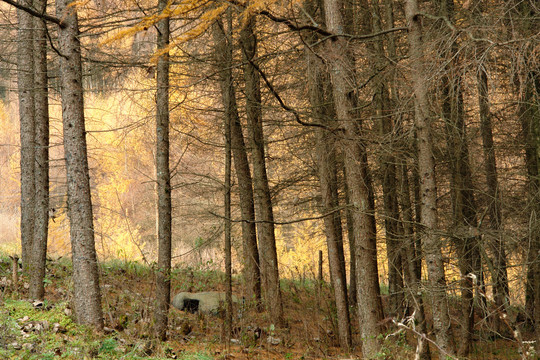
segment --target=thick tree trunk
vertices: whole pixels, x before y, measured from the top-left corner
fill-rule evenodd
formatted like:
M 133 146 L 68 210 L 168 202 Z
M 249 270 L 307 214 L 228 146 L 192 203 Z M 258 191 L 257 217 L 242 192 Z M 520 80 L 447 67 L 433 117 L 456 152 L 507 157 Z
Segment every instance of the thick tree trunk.
M 155 335 L 165 341 L 167 337 L 168 315 L 171 288 L 170 281 L 171 262 L 172 228 L 171 182 L 169 160 L 169 53 L 164 53 L 158 60 L 157 66 L 156 121 L 156 157 L 157 203 L 158 217 L 157 221 L 158 249 L 158 268 L 156 274 L 156 306 L 154 319 L 155 323 Z M 157 48 L 162 49 L 168 46 L 170 30 L 168 16 L 158 23 Z M 162 12 L 168 4 L 168 0 L 158 0 L 158 11 Z
M 35 187 L 35 177 L 34 173 L 35 159 L 35 109 L 34 98 L 35 94 L 34 71 L 34 56 L 33 52 L 34 46 L 34 21 L 33 16 L 19 9 L 17 11 L 19 25 L 18 30 L 17 69 L 18 79 L 20 132 L 21 154 L 20 158 L 21 180 L 21 217 L 20 221 L 22 260 L 24 270 L 28 271 L 30 266 L 34 235 Z M 22 0 L 21 5 L 32 8 L 33 0 Z
M 68 214 L 70 222 L 70 233 L 72 248 L 74 296 L 73 302 L 75 315 L 78 323 L 91 325 L 99 329 L 103 327 L 103 321 L 97 259 L 95 248 L 92 207 L 88 163 L 83 99 L 81 53 L 79 38 L 77 8 L 69 5 L 71 0 L 57 0 L 56 5 L 57 17 L 62 19 L 65 26 L 58 29 L 58 38 L 59 50 L 63 56 L 59 57 L 60 63 L 62 109 L 65 157 L 66 161 L 68 204 Z
M 265 142 L 263 132 L 261 106 L 260 77 L 254 65 L 250 62 L 255 61 L 257 46 L 257 41 L 255 33 L 255 18 L 251 17 L 247 21 L 240 34 L 243 55 L 246 62 L 244 70 L 246 101 L 246 115 L 251 138 L 251 146 L 253 166 L 253 172 L 255 203 L 257 207 L 259 219 L 258 227 L 259 241 L 259 254 L 266 295 L 266 303 L 272 319 L 277 325 L 284 325 L 283 308 L 280 286 L 277 253 L 274 228 L 274 219 L 271 198 L 266 169 L 265 148 Z
M 231 146 L 239 189 L 240 207 L 242 219 L 242 227 L 244 274 L 246 285 L 246 298 L 258 305 L 261 299 L 261 286 L 259 257 L 256 233 L 253 186 L 245 143 L 237 107 L 232 70 L 233 65 L 232 52 L 232 43 L 231 34 L 226 35 L 220 24 L 215 24 L 213 33 L 216 49 L 216 59 L 219 70 L 223 105 L 231 127 Z
M 342 38 L 338 38 L 328 44 L 329 48 L 325 57 L 330 69 L 331 82 L 337 117 L 344 134 L 342 141 L 350 200 L 353 205 L 353 221 L 358 230 L 356 240 L 357 283 L 359 320 L 363 342 L 362 350 L 365 357 L 373 357 L 378 351 L 380 345 L 377 338 L 380 332 L 380 322 L 383 316 L 378 279 L 376 236 L 373 196 L 367 160 L 366 150 L 361 140 L 360 126 L 355 114 L 356 104 L 355 92 L 352 84 L 354 77 L 352 72 L 354 62 L 348 50 L 346 41 Z M 341 1 L 334 1 L 326 0 L 324 4 L 325 15 L 328 30 L 337 34 L 342 34 L 344 30 Z
M 417 0 L 406 0 L 405 13 L 409 29 L 409 34 L 408 38 L 410 47 L 411 75 L 415 100 L 415 124 L 417 129 L 418 145 L 418 163 L 420 178 L 421 212 L 421 220 L 424 227 L 423 234 L 423 242 L 428 274 L 428 290 L 432 299 L 433 326 L 436 334 L 436 341 L 440 349 L 440 357 L 444 358 L 449 354 L 454 354 L 454 347 L 452 338 L 444 268 L 441 249 L 441 241 L 438 232 L 437 205 L 437 199 L 435 177 L 435 166 L 432 149 L 431 126 L 427 96 L 428 84 L 424 61 L 421 20 L 418 8 Z
M 31 299 L 43 299 L 45 291 L 44 287 L 48 234 L 49 208 L 49 121 L 48 98 L 47 63 L 47 37 L 45 20 L 35 18 L 35 47 L 34 51 L 35 57 L 35 84 L 36 88 L 35 97 L 35 188 L 35 218 L 34 237 L 32 251 L 32 261 L 30 275 L 30 286 L 29 293 Z M 45 13 L 46 0 L 35 0 L 36 9 Z

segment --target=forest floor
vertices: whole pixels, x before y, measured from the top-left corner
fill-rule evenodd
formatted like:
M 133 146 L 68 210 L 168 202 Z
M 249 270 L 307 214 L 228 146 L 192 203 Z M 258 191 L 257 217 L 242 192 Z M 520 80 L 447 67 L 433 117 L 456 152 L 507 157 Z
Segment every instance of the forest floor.
M 173 359 L 196 360 L 225 359 L 361 359 L 360 346 L 356 346 L 348 354 L 338 347 L 334 311 L 328 287 L 310 279 L 282 280 L 282 289 L 287 328 L 276 328 L 266 314 L 247 309 L 237 309 L 234 319 L 234 334 L 230 342 L 225 341 L 223 335 L 223 321 L 220 317 L 187 313 L 171 308 L 170 315 L 169 339 L 165 342 L 154 340 L 151 333 L 153 310 L 153 273 L 150 267 L 133 262 L 109 261 L 101 264 L 101 284 L 106 332 L 97 333 L 83 326 L 76 325 L 73 320 L 71 298 L 71 263 L 64 258 L 48 262 L 46 281 L 46 301 L 38 302 L 27 299 L 27 281 L 23 276 L 13 285 L 10 259 L 6 256 L 0 256 L 0 359 Z M 224 274 L 205 268 L 175 268 L 172 275 L 172 292 L 223 291 Z M 383 344 L 378 359 L 414 359 L 415 344 L 410 335 L 389 326 L 387 338 L 381 339 Z M 470 359 L 520 359 L 516 343 L 509 339 L 488 340 L 479 338 L 474 344 Z M 354 330 L 354 344 L 360 344 L 359 334 Z

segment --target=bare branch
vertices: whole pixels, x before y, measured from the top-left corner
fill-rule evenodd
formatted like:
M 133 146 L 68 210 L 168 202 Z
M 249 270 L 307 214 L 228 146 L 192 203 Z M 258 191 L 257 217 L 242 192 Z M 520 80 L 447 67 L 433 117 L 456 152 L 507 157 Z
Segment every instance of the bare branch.
M 62 28 L 65 28 L 65 23 L 60 19 L 52 16 L 45 13 L 41 13 L 29 7 L 20 4 L 16 1 L 10 0 L 0 0 L 30 14 L 31 15 L 45 20 L 56 24 Z

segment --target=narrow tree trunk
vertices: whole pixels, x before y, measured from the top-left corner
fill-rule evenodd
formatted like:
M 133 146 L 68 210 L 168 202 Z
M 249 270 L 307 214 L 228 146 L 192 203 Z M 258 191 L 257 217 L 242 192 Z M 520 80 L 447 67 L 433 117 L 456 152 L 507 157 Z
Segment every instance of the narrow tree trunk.
M 67 178 L 68 211 L 72 249 L 74 297 L 73 301 L 75 315 L 78 323 L 91 325 L 99 329 L 103 328 L 103 321 L 97 259 L 95 248 L 92 207 L 88 163 L 83 99 L 81 53 L 76 6 L 69 6 L 71 0 L 57 0 L 56 5 L 57 17 L 63 19 L 64 26 L 58 28 L 58 44 L 59 50 L 63 56 L 59 57 L 60 63 L 62 110 Z
M 22 260 L 24 271 L 28 271 L 32 252 L 34 234 L 35 188 L 34 168 L 35 164 L 35 109 L 34 98 L 35 94 L 33 42 L 34 38 L 34 18 L 23 10 L 17 9 L 18 21 L 18 38 L 17 61 L 19 104 L 20 132 L 21 154 L 20 158 L 21 180 L 21 217 L 20 221 Z M 33 0 L 21 0 L 21 5 L 32 8 Z
M 349 244 L 350 261 L 349 276 L 349 306 L 353 309 L 357 308 L 358 304 L 357 298 L 356 259 L 356 228 L 354 224 L 353 215 L 352 209 L 347 204 L 351 204 L 350 199 L 347 181 L 343 181 L 345 202 L 347 206 L 345 211 L 346 213 L 346 219 L 347 233 Z M 346 173 L 345 168 L 343 176 L 346 180 Z
M 273 321 L 279 325 L 284 325 L 283 307 L 280 288 L 278 264 L 274 227 L 274 218 L 270 192 L 266 170 L 265 147 L 262 122 L 260 85 L 260 77 L 255 67 L 251 62 L 255 60 L 257 48 L 257 41 L 255 33 L 255 17 L 250 17 L 241 32 L 240 39 L 244 58 L 246 62 L 244 70 L 246 101 L 246 114 L 251 140 L 255 202 L 257 207 L 259 219 L 258 227 L 259 241 L 259 253 L 266 294 L 266 303 Z
M 47 62 L 47 43 L 46 24 L 44 20 L 35 18 L 35 84 L 36 88 L 35 97 L 35 141 L 36 145 L 35 150 L 35 219 L 34 236 L 32 252 L 32 261 L 30 275 L 30 299 L 43 299 L 45 290 L 44 283 L 46 264 L 49 212 L 49 122 L 48 99 Z M 35 0 L 36 9 L 41 12 L 45 12 L 46 6 L 46 0 Z
M 464 357 L 468 355 L 472 341 L 475 314 L 473 305 L 475 285 L 472 276 L 479 282 L 482 278 L 478 235 L 472 234 L 470 229 L 477 229 L 477 211 L 470 168 L 463 100 L 462 77 L 459 72 L 460 64 L 460 57 L 457 53 L 457 45 L 453 40 L 445 56 L 447 60 L 446 71 L 442 79 L 442 116 L 445 124 L 451 175 L 451 192 L 453 223 L 450 232 L 457 251 L 459 266 L 462 278 L 461 282 L 462 286 L 461 293 L 462 306 L 460 319 L 461 327 L 461 333 L 459 337 L 458 355 Z M 452 21 L 454 17 L 454 0 L 441 0 L 439 14 Z M 442 25 L 446 29 L 446 24 Z
M 164 53 L 158 60 L 157 69 L 156 118 L 156 160 L 158 215 L 157 224 L 158 246 L 158 267 L 156 273 L 156 306 L 154 319 L 155 323 L 155 335 L 165 341 L 167 337 L 168 315 L 171 287 L 170 283 L 172 227 L 171 185 L 169 159 L 169 53 Z M 166 48 L 169 43 L 169 19 L 167 16 L 158 23 L 157 45 L 158 49 Z M 158 11 L 162 12 L 168 4 L 168 0 L 158 0 Z
M 231 120 L 233 120 L 231 113 L 232 107 L 230 101 L 227 96 L 234 96 L 234 92 L 229 90 L 232 86 L 232 76 L 229 76 L 230 84 L 224 84 L 226 88 L 223 92 L 224 102 L 226 107 L 224 119 L 225 147 L 224 202 L 224 213 L 225 217 L 224 234 L 225 270 L 226 280 L 225 289 L 226 287 L 225 326 L 225 339 L 228 343 L 232 333 L 232 322 L 233 318 L 232 313 L 232 261 L 231 230 L 232 225 L 231 216 L 231 166 L 232 162 L 231 145 Z M 214 25 L 215 38 L 222 37 L 221 41 L 226 41 L 225 32 L 221 21 L 217 21 Z M 222 54 L 228 59 L 230 53 L 232 58 L 232 52 L 225 48 Z M 229 30 L 232 26 L 232 19 L 229 11 L 228 15 L 229 21 Z M 230 65 L 231 61 L 228 63 L 224 65 Z M 225 46 L 229 42 L 225 42 Z
M 526 310 L 527 314 L 532 321 L 536 330 L 540 321 L 540 295 L 538 292 L 540 289 L 540 262 L 539 258 L 540 252 L 540 206 L 538 200 L 538 195 L 540 194 L 539 165 L 538 151 L 539 151 L 538 137 L 540 133 L 539 125 L 540 123 L 540 112 L 535 108 L 534 89 L 534 83 L 536 74 L 527 71 L 518 85 L 521 94 L 518 105 L 518 116 L 522 124 L 522 129 L 525 145 L 525 162 L 528 178 L 528 188 L 529 226 L 527 239 L 528 253 L 527 262 L 528 266 L 526 296 Z M 536 334 L 540 333 L 539 329 Z
M 361 140 L 360 125 L 355 113 L 356 101 L 353 80 L 354 61 L 348 49 L 345 39 L 338 38 L 328 44 L 329 48 L 325 57 L 330 69 L 331 82 L 337 117 L 344 134 L 342 141 L 350 200 L 353 205 L 353 222 L 358 229 L 356 243 L 357 282 L 359 319 L 361 335 L 363 341 L 362 352 L 365 357 L 373 357 L 378 351 L 380 346 L 377 337 L 380 332 L 380 322 L 383 316 L 378 277 L 375 220 L 373 212 L 374 207 L 371 180 L 368 167 L 366 150 Z M 341 1 L 334 1 L 326 0 L 324 4 L 325 15 L 328 30 L 337 34 L 343 34 L 344 30 Z
M 226 114 L 229 118 L 229 122 L 231 129 L 231 146 L 239 188 L 240 208 L 243 222 L 242 227 L 244 274 L 246 285 L 246 298 L 258 305 L 261 298 L 260 265 L 256 234 L 255 216 L 252 180 L 243 133 L 237 107 L 232 70 L 233 66 L 231 33 L 226 35 L 221 25 L 214 25 L 213 33 L 216 49 L 216 60 L 219 70 L 222 99 Z
M 482 139 L 484 166 L 486 176 L 488 203 L 487 209 L 488 221 L 486 226 L 488 230 L 487 241 L 491 249 L 493 258 L 492 265 L 492 276 L 494 300 L 498 310 L 495 316 L 495 331 L 498 333 L 508 330 L 500 319 L 499 312 L 504 311 L 509 304 L 509 290 L 507 268 L 507 257 L 501 232 L 502 226 L 501 205 L 499 191 L 497 168 L 491 121 L 490 105 L 488 87 L 488 76 L 484 67 L 479 65 L 477 75 L 478 101 L 479 105 L 480 127 Z
M 449 354 L 453 354 L 454 350 L 449 313 L 445 276 L 441 248 L 441 240 L 438 233 L 437 204 L 437 199 L 435 177 L 435 166 L 432 149 L 431 126 L 427 96 L 428 84 L 424 61 L 421 19 L 418 8 L 417 0 L 406 0 L 405 13 L 409 29 L 409 34 L 408 38 L 410 47 L 411 75 L 415 100 L 415 124 L 417 129 L 418 145 L 418 164 L 420 177 L 421 207 L 421 220 L 424 227 L 423 234 L 423 242 L 428 274 L 428 290 L 432 299 L 433 325 L 436 336 L 436 341 L 440 349 L 440 357 L 444 358 Z
M 399 214 L 397 192 L 396 158 L 392 147 L 395 142 L 392 138 L 394 123 L 390 111 L 390 98 L 386 81 L 379 76 L 375 80 L 373 102 L 376 120 L 379 126 L 379 132 L 385 143 L 389 144 L 390 149 L 385 149 L 380 159 L 382 178 L 384 218 L 388 267 L 388 284 L 389 288 L 388 315 L 393 318 L 403 314 L 403 292 L 402 251 L 398 236 L 399 228 Z M 384 68 L 387 56 L 382 37 L 371 46 L 378 60 L 375 64 L 375 70 L 378 74 Z M 379 32 L 383 30 L 378 0 L 371 3 L 371 32 Z M 393 47 L 391 40 L 389 46 Z
M 338 335 L 341 348 L 348 350 L 351 345 L 351 334 L 345 264 L 343 245 L 343 234 L 341 220 L 341 213 L 338 209 L 339 205 L 336 157 L 336 140 L 334 135 L 326 130 L 320 129 L 317 134 L 317 143 L 316 147 L 317 161 L 321 194 L 321 212 L 329 214 L 323 218 L 327 243 L 329 264 L 336 306 L 338 326 Z M 324 64 L 314 53 L 317 49 L 312 46 L 319 40 L 315 34 L 311 34 L 306 43 L 312 48 L 305 50 L 307 66 L 309 70 L 308 80 L 309 96 L 312 116 L 317 123 L 324 124 L 333 129 L 336 125 L 330 119 L 335 118 L 330 93 L 329 78 L 324 69 Z M 310 3 L 305 3 L 306 10 L 311 17 L 320 20 L 315 7 Z

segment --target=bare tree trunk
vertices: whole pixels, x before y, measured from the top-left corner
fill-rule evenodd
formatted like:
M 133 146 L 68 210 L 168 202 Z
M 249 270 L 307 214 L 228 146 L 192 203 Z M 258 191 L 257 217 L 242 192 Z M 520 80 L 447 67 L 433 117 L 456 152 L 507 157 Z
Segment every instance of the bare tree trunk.
M 274 218 L 270 192 L 266 170 L 266 166 L 262 120 L 261 106 L 260 77 L 255 67 L 252 63 L 255 59 L 257 48 L 257 41 L 255 33 L 255 17 L 250 17 L 241 32 L 240 37 L 244 59 L 247 61 L 244 70 L 246 101 L 246 113 L 251 139 L 255 201 L 260 221 L 257 226 L 259 235 L 259 254 L 266 294 L 266 303 L 273 321 L 279 325 L 284 325 L 283 307 L 280 288 L 278 264 L 274 228 Z
M 507 258 L 504 243 L 501 237 L 502 224 L 501 207 L 495 151 L 492 129 L 488 85 L 488 78 L 486 70 L 484 66 L 480 64 L 477 74 L 478 101 L 479 105 L 480 127 L 482 137 L 483 155 L 485 172 L 486 176 L 488 203 L 487 213 L 488 217 L 487 228 L 488 228 L 487 241 L 491 249 L 493 258 L 492 265 L 492 275 L 494 299 L 497 307 L 500 311 L 504 311 L 509 304 L 509 290 L 507 268 Z M 506 329 L 497 312 L 495 319 L 495 329 L 499 334 Z
M 344 136 L 342 140 L 350 199 L 353 206 L 353 221 L 358 230 L 356 240 L 357 283 L 359 320 L 363 342 L 362 351 L 365 357 L 373 357 L 378 351 L 380 345 L 377 338 L 380 332 L 380 322 L 383 316 L 378 277 L 375 220 L 373 212 L 374 207 L 371 180 L 368 167 L 366 150 L 361 140 L 360 125 L 355 113 L 356 105 L 355 90 L 352 84 L 354 77 L 352 71 L 354 67 L 354 62 L 344 38 L 337 38 L 329 44 L 326 59 L 330 69 L 331 82 L 337 117 L 340 124 L 344 131 Z M 343 34 L 344 30 L 343 19 L 341 12 L 343 4 L 339 1 L 326 0 L 324 5 L 327 27 L 329 31 L 338 34 Z
M 48 98 L 47 63 L 47 43 L 46 24 L 44 20 L 35 18 L 35 47 L 34 51 L 35 57 L 35 84 L 36 88 L 35 99 L 35 222 L 32 252 L 32 261 L 30 275 L 30 286 L 29 293 L 31 299 L 43 299 L 45 290 L 44 283 L 46 264 L 49 212 L 49 121 Z M 41 12 L 45 12 L 46 6 L 46 0 L 35 0 L 36 9 Z
M 158 237 L 158 268 L 156 274 L 156 290 L 155 331 L 156 336 L 165 341 L 167 337 L 168 317 L 171 290 L 170 279 L 171 263 L 172 229 L 171 180 L 170 176 L 169 155 L 170 150 L 169 145 L 169 54 L 165 53 L 158 59 L 156 79 L 157 83 L 156 104 L 156 162 L 158 209 L 157 229 Z M 168 47 L 170 33 L 169 20 L 167 16 L 158 23 L 157 46 L 159 50 Z M 167 6 L 168 0 L 158 0 L 158 11 L 162 12 Z
M 347 233 L 349 244 L 350 261 L 349 280 L 349 306 L 353 309 L 357 308 L 358 304 L 357 298 L 356 259 L 356 228 L 354 224 L 353 215 L 352 209 L 347 205 L 346 212 L 346 219 Z M 345 204 L 351 204 L 350 199 L 347 181 L 343 181 L 345 202 Z M 344 179 L 346 179 L 346 172 L 344 168 Z
M 403 314 L 403 266 L 402 251 L 399 239 L 399 214 L 397 194 L 397 185 L 396 160 L 392 147 L 395 142 L 391 137 L 394 132 L 394 123 L 390 111 L 390 99 L 386 81 L 379 76 L 375 80 L 373 102 L 375 113 L 375 117 L 379 123 L 379 132 L 385 143 L 389 143 L 390 149 L 385 149 L 380 160 L 382 177 L 384 220 L 386 236 L 386 244 L 388 268 L 388 284 L 389 288 L 388 315 L 393 318 Z M 387 56 L 382 37 L 371 45 L 376 56 L 375 71 L 379 72 L 384 68 Z M 370 26 L 373 32 L 379 32 L 383 30 L 378 0 L 371 2 L 371 22 Z M 395 47 L 390 40 L 389 48 Z
M 35 109 L 34 98 L 35 94 L 33 42 L 34 38 L 34 21 L 33 16 L 22 10 L 17 9 L 18 21 L 18 35 L 17 66 L 18 82 L 21 154 L 20 158 L 21 180 L 21 217 L 20 221 L 22 260 L 24 270 L 28 271 L 30 266 L 34 235 L 35 187 L 35 176 L 34 172 L 35 160 Z M 32 8 L 33 0 L 21 0 L 21 5 Z
M 420 178 L 421 206 L 421 218 L 424 229 L 423 238 L 424 252 L 426 260 L 428 273 L 428 289 L 432 299 L 433 324 L 436 336 L 436 341 L 440 349 L 440 357 L 444 358 L 449 354 L 453 354 L 454 350 L 449 313 L 448 301 L 446 291 L 447 287 L 445 277 L 441 248 L 441 241 L 437 232 L 438 228 L 437 209 L 436 199 L 435 166 L 432 149 L 431 126 L 427 96 L 428 84 L 424 61 L 421 19 L 418 8 L 417 0 L 406 0 L 405 13 L 409 29 L 409 34 L 408 38 L 410 47 L 411 75 L 415 100 L 415 123 L 417 130 L 419 156 L 418 163 Z
M 225 312 L 225 339 L 228 343 L 232 333 L 233 310 L 232 305 L 232 262 L 231 229 L 232 225 L 231 216 L 231 166 L 232 162 L 231 143 L 231 121 L 235 121 L 231 115 L 233 109 L 236 109 L 235 104 L 232 104 L 230 97 L 234 97 L 234 91 L 232 88 L 232 74 L 228 74 L 228 84 L 226 78 L 222 83 L 223 100 L 225 107 L 224 125 L 225 141 L 224 207 L 225 222 L 224 229 L 225 274 L 226 276 L 226 282 L 225 287 L 226 291 Z M 218 51 L 218 62 L 220 53 L 228 62 L 223 63 L 226 67 L 231 70 L 232 60 L 232 53 L 231 48 L 221 21 L 217 21 L 214 25 L 214 37 L 217 41 L 216 47 L 222 47 L 222 51 Z M 232 18 L 229 10 L 227 15 L 229 22 L 229 31 L 228 35 L 231 35 L 232 25 Z
M 538 201 L 538 197 L 540 193 L 539 166 L 538 152 L 539 150 L 538 137 L 540 133 L 540 114 L 539 110 L 535 108 L 534 89 L 534 84 L 538 79 L 535 73 L 527 71 L 523 76 L 518 85 L 521 94 L 518 105 L 518 115 L 522 125 L 522 129 L 525 145 L 525 162 L 528 178 L 528 205 L 530 209 L 528 236 L 527 235 L 528 256 L 527 260 L 528 266 L 526 296 L 526 310 L 527 314 L 532 321 L 535 329 L 537 329 L 540 322 L 540 282 L 540 206 Z M 537 330 L 537 337 L 540 332 L 540 330 Z
M 351 334 L 345 264 L 343 245 L 343 234 L 341 220 L 341 213 L 338 209 L 339 205 L 336 157 L 336 140 L 334 135 L 327 130 L 319 129 L 317 136 L 316 154 L 322 202 L 321 206 L 322 212 L 329 215 L 324 217 L 325 234 L 327 242 L 329 265 L 336 306 L 338 326 L 338 334 L 340 345 L 343 349 L 349 349 L 351 345 Z M 309 97 L 311 106 L 311 114 L 317 123 L 325 124 L 332 129 L 336 126 L 330 119 L 335 118 L 332 107 L 331 90 L 329 83 L 329 77 L 324 70 L 324 63 L 313 53 L 317 50 L 313 47 L 305 51 L 307 60 Z M 316 13 L 316 8 L 310 3 L 305 3 L 306 10 L 311 17 L 319 20 L 320 16 Z M 310 34 L 307 44 L 311 46 L 319 40 L 315 34 Z
M 244 138 L 237 107 L 232 70 L 233 65 L 232 52 L 232 43 L 231 34 L 225 34 L 224 29 L 218 25 L 214 25 L 213 31 L 216 50 L 216 59 L 220 72 L 220 81 L 223 103 L 231 128 L 231 146 L 239 188 L 240 208 L 243 221 L 242 228 L 244 267 L 244 275 L 246 283 L 246 298 L 253 301 L 258 305 L 261 298 L 261 286 L 259 257 L 256 233 L 253 186 Z
M 474 308 L 473 304 L 475 286 L 472 276 L 479 282 L 482 278 L 479 244 L 479 238 L 470 229 L 477 229 L 477 211 L 471 174 L 463 104 L 462 76 L 459 72 L 460 66 L 460 57 L 457 53 L 456 44 L 453 40 L 444 55 L 447 60 L 446 71 L 442 79 L 442 116 L 445 124 L 451 175 L 451 191 L 453 222 L 450 232 L 457 251 L 459 268 L 461 273 L 461 296 L 462 306 L 460 319 L 461 333 L 459 337 L 458 356 L 467 356 L 470 350 L 474 327 Z M 441 0 L 439 14 L 450 21 L 454 20 L 454 0 Z M 442 30 L 444 35 L 451 37 L 451 34 L 447 34 Z M 444 30 L 447 24 L 442 24 Z
M 78 323 L 91 325 L 99 329 L 103 328 L 103 320 L 97 258 L 95 248 L 92 207 L 89 176 L 83 99 L 81 53 L 78 25 L 77 10 L 76 6 L 69 6 L 71 0 L 57 0 L 56 5 L 57 17 L 63 19 L 64 26 L 58 28 L 58 38 L 59 50 L 63 56 L 59 57 L 60 61 L 62 107 L 65 157 L 66 161 L 68 204 L 68 214 L 70 221 L 70 233 L 72 248 L 74 298 L 74 311 Z

